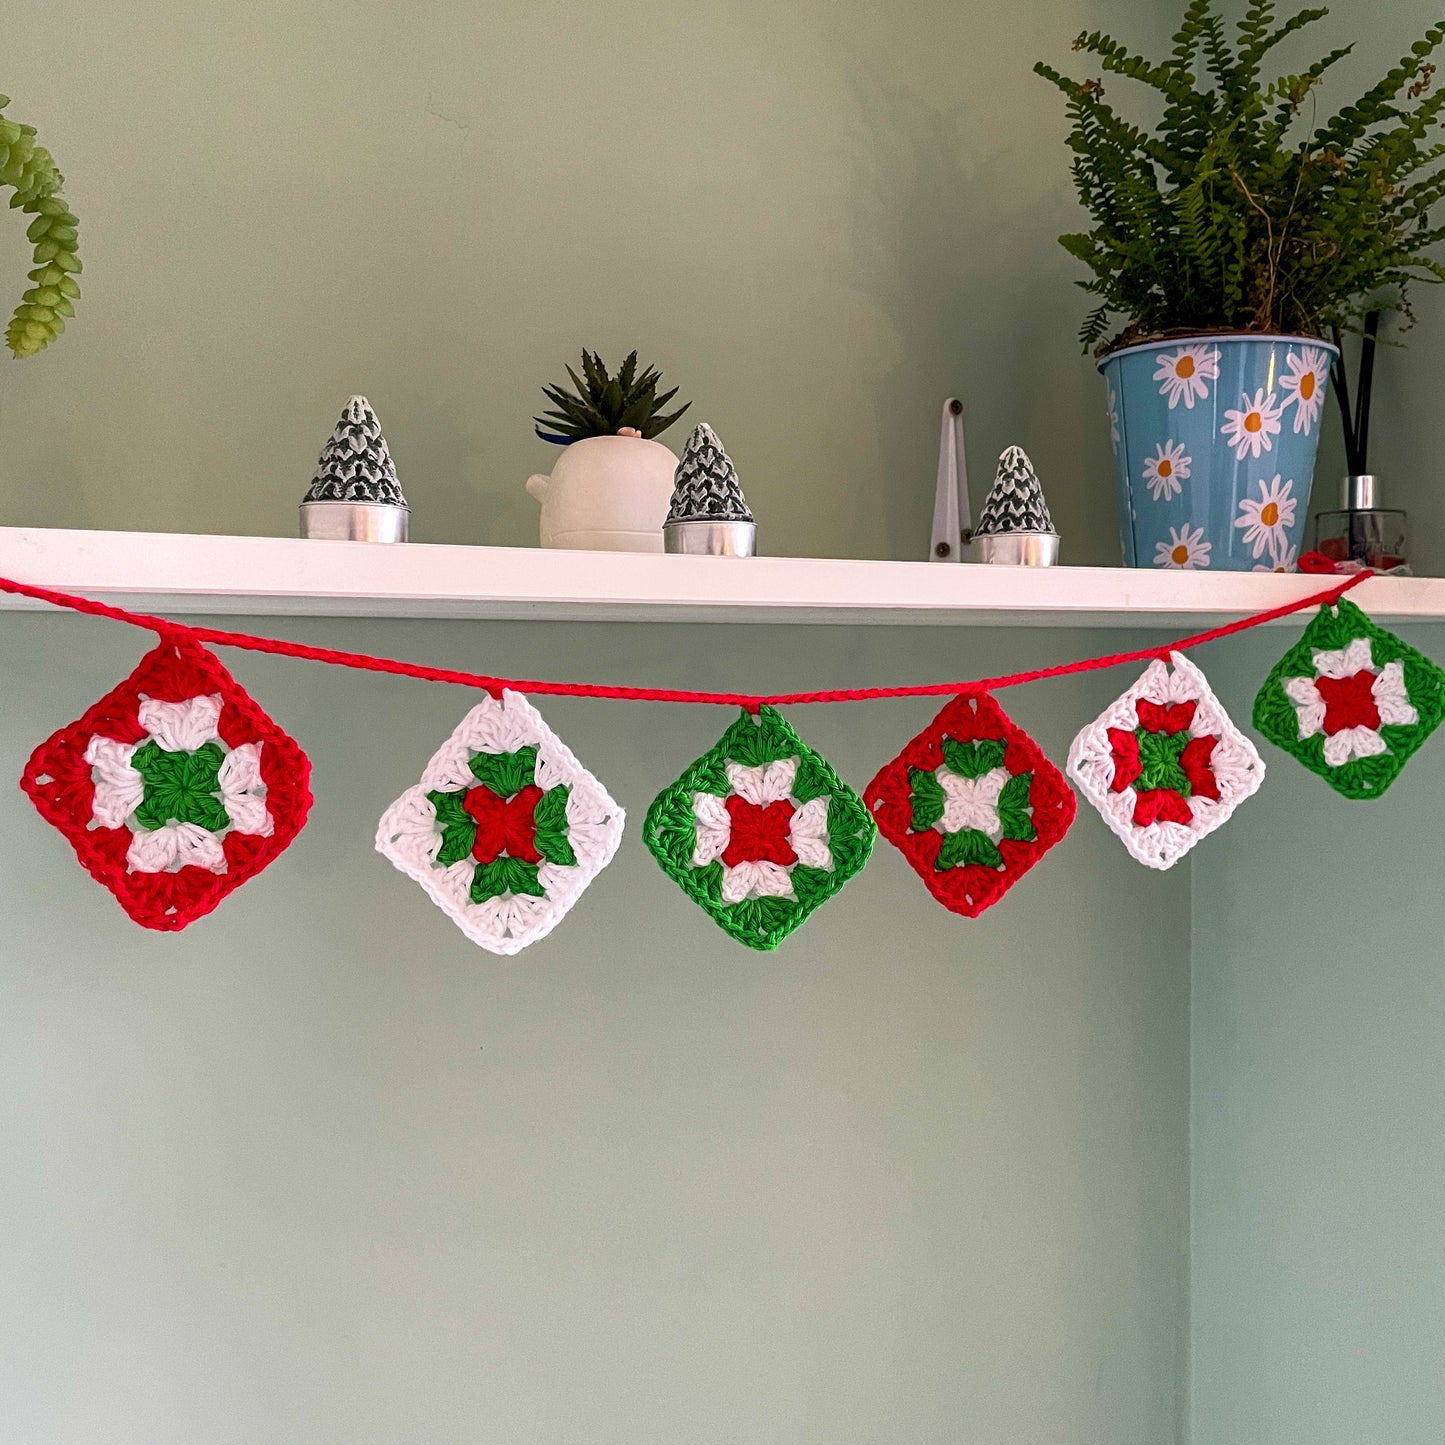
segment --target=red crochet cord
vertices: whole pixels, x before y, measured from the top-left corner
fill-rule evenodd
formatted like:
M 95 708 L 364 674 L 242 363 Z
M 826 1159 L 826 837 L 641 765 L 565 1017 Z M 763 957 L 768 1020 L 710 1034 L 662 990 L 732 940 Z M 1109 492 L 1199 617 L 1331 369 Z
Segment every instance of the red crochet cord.
M 732 705 L 756 713 L 762 705 L 780 706 L 984 692 L 1067 675 L 1167 657 L 1313 607 L 1330 605 L 1374 574 L 1363 571 L 1324 591 L 1163 645 L 989 678 L 909 686 L 837 689 L 787 694 L 758 695 L 502 678 L 329 649 L 248 634 L 182 624 L 61 592 L 0 577 L 0 591 L 24 596 L 65 609 L 145 628 L 165 639 L 187 639 L 212 646 L 226 646 L 485 690 L 496 695 L 506 688 L 523 694 L 570 696 L 635 701 Z

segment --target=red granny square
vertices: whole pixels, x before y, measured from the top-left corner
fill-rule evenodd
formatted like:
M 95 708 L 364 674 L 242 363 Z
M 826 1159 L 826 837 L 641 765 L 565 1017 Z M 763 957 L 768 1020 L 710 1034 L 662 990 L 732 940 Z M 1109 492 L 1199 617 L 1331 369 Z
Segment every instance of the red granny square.
M 1076 799 L 1065 777 L 987 693 L 956 696 L 872 781 L 863 796 L 882 834 L 902 853 L 936 899 L 952 911 L 973 918 L 995 903 L 1064 835 L 1075 817 Z
M 85 869 L 112 893 L 134 921 L 150 928 L 175 932 L 212 910 L 228 894 L 264 869 L 291 843 L 305 823 L 311 803 L 309 761 L 298 745 L 268 717 L 212 654 L 198 644 L 179 638 L 163 640 L 119 686 L 33 752 L 20 782 L 42 816 L 67 838 Z

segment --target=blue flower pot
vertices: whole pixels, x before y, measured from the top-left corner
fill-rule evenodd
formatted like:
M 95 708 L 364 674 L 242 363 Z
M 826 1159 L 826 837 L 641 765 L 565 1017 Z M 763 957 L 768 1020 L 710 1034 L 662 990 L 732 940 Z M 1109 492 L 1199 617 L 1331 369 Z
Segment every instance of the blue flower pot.
M 1317 444 L 1324 421 L 1330 366 L 1338 351 L 1332 345 L 1308 338 L 1248 334 L 1193 337 L 1126 347 L 1101 359 L 1120 505 L 1124 559 L 1127 566 L 1248 571 L 1295 571 L 1305 531 Z

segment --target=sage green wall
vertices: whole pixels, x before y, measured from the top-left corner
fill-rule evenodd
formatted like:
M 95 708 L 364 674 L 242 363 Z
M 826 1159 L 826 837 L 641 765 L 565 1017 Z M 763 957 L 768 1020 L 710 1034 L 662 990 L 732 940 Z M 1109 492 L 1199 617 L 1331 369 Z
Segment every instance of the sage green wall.
M 636 836 L 647 802 L 727 721 L 715 711 L 550 700 L 547 715 L 630 811 L 629 834 L 616 859 L 553 937 L 513 961 L 482 954 L 371 848 L 375 820 L 469 703 L 455 690 L 241 655 L 235 672 L 311 752 L 318 806 L 283 860 L 178 938 L 133 927 L 17 793 L 5 802 L 0 847 L 0 1439 L 31 1445 L 574 1445 L 707 1443 L 1151 1445 L 1182 1438 L 1187 1248 L 1188 877 L 1140 870 L 1091 812 L 1002 909 L 969 923 L 938 909 L 890 847 L 775 955 L 749 953 L 714 928 L 656 867 Z M 301 622 L 259 624 L 292 635 L 465 666 L 727 688 L 991 672 L 1112 645 L 1119 634 Z M 90 620 L 21 615 L 0 626 L 0 777 L 17 777 L 29 747 L 82 709 L 134 663 L 144 639 Z M 860 785 L 932 712 L 918 701 L 806 710 L 799 725 Z M 1058 759 L 1078 721 L 1106 705 L 1117 679 L 1095 674 L 1009 697 L 1017 718 Z
M 615 359 L 635 344 L 665 369 L 734 452 L 770 554 L 915 557 L 927 551 L 941 400 L 955 391 L 969 402 L 969 455 L 981 489 L 1006 443 L 1026 444 L 1045 478 L 1070 561 L 1111 561 L 1118 555 L 1099 382 L 1072 339 L 1084 300 L 1054 236 L 1074 222 L 1060 100 L 1029 72 L 1033 61 L 1131 8 L 1121 0 L 1035 1 L 1000 12 L 982 0 L 876 5 L 857 0 L 487 0 L 256 0 L 219 6 L 195 0 L 48 0 L 5 16 L 5 89 L 60 159 L 82 224 L 85 298 L 63 344 L 33 365 L 5 367 L 0 392 L 0 523 L 285 534 L 341 403 L 357 390 L 375 402 L 411 499 L 416 540 L 533 543 L 537 509 L 521 482 L 556 456 L 530 432 L 541 391 L 586 344 Z M 23 233 L 0 225 L 0 277 L 24 277 Z
M 483 957 L 369 848 L 376 815 L 454 723 L 467 699 L 443 690 L 243 658 L 237 669 L 316 760 L 318 813 L 285 862 L 178 940 L 136 931 L 15 796 L 0 830 L 0 1153 L 0 1438 L 38 1445 L 367 1445 L 749 1442 L 1155 1445 L 1183 1431 L 1187 1266 L 1187 878 L 1146 878 L 1089 819 L 999 916 L 968 925 L 937 910 L 889 849 L 777 957 L 743 952 L 690 908 L 632 838 L 565 929 L 519 961 Z M 552 455 L 529 435 L 540 388 L 582 344 L 655 357 L 733 449 L 771 552 L 916 557 L 926 547 L 940 400 L 964 395 L 975 479 L 1015 440 L 1036 455 L 1073 561 L 1115 555 L 1097 381 L 1070 341 L 1080 305 L 1052 236 L 1072 220 L 1058 107 L 1028 66 L 1108 15 L 1099 4 L 881 6 L 849 3 L 338 3 L 56 0 L 6 16 L 6 89 L 58 155 L 83 224 L 85 298 L 63 345 L 0 383 L 0 523 L 283 533 L 345 396 L 364 390 L 379 408 L 425 541 L 532 542 L 536 514 L 520 483 Z M 1076 635 L 314 624 L 297 635 L 492 669 L 747 687 L 994 670 L 1115 642 Z M 0 777 L 130 666 L 138 639 L 60 618 L 9 618 L 0 630 Z M 717 733 L 720 716 L 557 702 L 547 713 L 633 812 Z M 929 716 L 925 703 L 809 715 L 807 732 L 859 783 Z M 1017 707 L 1055 756 L 1112 686 L 1102 677 L 1040 690 Z M 23 242 L 0 226 L 0 276 L 23 274 Z
M 1273 753 L 1265 788 L 1230 821 L 1227 847 L 1199 850 L 1193 876 L 1192 1291 L 1194 1445 L 1436 1445 L 1445 1435 L 1445 1240 L 1439 1203 L 1445 1194 L 1442 944 L 1439 834 L 1445 757 L 1438 740 L 1417 756 L 1389 794 L 1368 804 L 1341 801 L 1320 779 Z M 1231 640 L 1229 666 L 1211 671 L 1227 707 L 1243 716 L 1258 681 L 1278 659 L 1279 637 L 1272 635 Z M 1445 627 L 1421 627 L 1403 634 L 1428 655 L 1445 658 Z
M 1445 1436 L 1445 1237 L 1439 1224 L 1445 1165 L 1439 1139 L 1445 1089 L 1440 1039 L 1445 1035 L 1438 836 L 1445 767 L 1438 742 L 1418 756 L 1387 797 L 1367 805 L 1342 802 L 1317 779 L 1275 753 L 1266 787 L 1229 825 L 1229 847 L 1199 851 L 1194 869 L 1192 1141 L 1192 1437 L 1195 1445 L 1434 1445 Z M 1437 287 L 1417 289 L 1420 324 L 1378 356 L 1370 461 L 1392 504 L 1410 509 L 1417 570 L 1438 575 L 1445 566 L 1445 492 L 1437 459 L 1442 443 L 1438 394 L 1445 361 L 1445 298 Z M 1344 5 L 1282 56 L 1282 69 L 1299 70 L 1333 44 L 1357 42 L 1318 101 L 1323 116 L 1370 87 L 1439 16 L 1428 0 L 1390 0 L 1390 4 Z M 1272 634 L 1233 641 L 1210 673 L 1239 717 L 1281 648 Z M 1320 496 L 1344 470 L 1336 426 L 1326 431 L 1315 483 Z M 1428 655 L 1445 659 L 1445 627 L 1421 627 L 1405 634 Z

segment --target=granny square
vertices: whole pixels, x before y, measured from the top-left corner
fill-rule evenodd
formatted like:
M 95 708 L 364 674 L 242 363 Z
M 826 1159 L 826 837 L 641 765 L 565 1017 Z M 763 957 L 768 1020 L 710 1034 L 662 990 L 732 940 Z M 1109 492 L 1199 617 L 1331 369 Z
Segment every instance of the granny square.
M 1063 775 L 988 693 L 956 696 L 870 783 L 863 797 L 883 836 L 899 849 L 937 901 L 953 912 L 974 918 L 998 900 L 1066 833 L 1076 814 L 1076 799 Z
M 752 948 L 774 949 L 865 865 L 878 831 L 863 802 L 822 755 L 810 748 L 775 710 L 763 705 L 756 716 L 744 711 L 713 749 L 703 755 L 653 801 L 644 824 L 644 839 L 664 871 L 732 937 Z
M 67 838 L 87 872 L 111 892 L 134 921 L 151 929 L 176 932 L 215 908 L 224 897 L 268 866 L 294 839 L 309 816 L 309 762 L 302 750 L 250 697 L 212 654 L 196 643 L 169 638 L 144 657 L 133 673 L 75 722 L 55 733 L 32 754 L 20 783 L 42 816 Z

